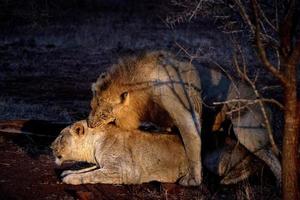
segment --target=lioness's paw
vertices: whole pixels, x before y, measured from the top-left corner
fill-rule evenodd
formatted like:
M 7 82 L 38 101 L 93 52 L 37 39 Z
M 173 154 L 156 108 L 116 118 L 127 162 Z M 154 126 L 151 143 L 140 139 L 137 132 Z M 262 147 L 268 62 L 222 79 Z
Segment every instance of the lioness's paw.
M 77 185 L 82 184 L 81 178 L 77 175 L 75 174 L 69 174 L 62 178 L 62 182 L 68 184 Z
M 197 186 L 201 184 L 202 183 L 202 179 L 201 176 L 196 176 L 189 174 L 186 175 L 179 180 L 179 184 L 185 186 Z

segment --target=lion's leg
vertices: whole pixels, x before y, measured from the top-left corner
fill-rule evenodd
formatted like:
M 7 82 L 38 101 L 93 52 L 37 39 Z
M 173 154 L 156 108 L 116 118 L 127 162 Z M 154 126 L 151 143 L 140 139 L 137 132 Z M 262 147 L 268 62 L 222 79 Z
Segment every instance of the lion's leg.
M 262 149 L 255 152 L 253 153 L 262 160 L 269 166 L 271 170 L 274 174 L 275 177 L 277 181 L 277 184 L 280 188 L 282 183 L 281 176 L 281 167 L 280 163 L 274 153 L 269 149 Z
M 98 169 L 91 171 L 89 171 L 84 173 L 80 173 L 70 174 L 64 177 L 62 180 L 64 183 L 69 184 L 77 185 L 82 184 L 89 184 L 87 183 L 94 184 L 98 183 L 111 184 L 120 184 L 124 183 L 122 181 L 120 172 L 117 170 L 108 169 L 100 168 L 102 169 Z
M 189 173 L 180 179 L 179 183 L 186 186 L 191 185 L 197 185 L 201 184 L 202 180 L 201 152 L 200 125 L 200 119 L 198 114 L 194 114 L 189 111 L 181 102 L 176 100 L 175 101 L 169 100 L 177 97 L 173 97 L 167 96 L 161 95 L 161 101 L 162 105 L 169 114 L 172 119 L 179 130 L 184 143 L 186 154 L 188 158 L 189 162 Z
M 63 177 L 70 174 L 77 174 L 86 172 L 91 171 L 99 167 L 95 165 L 87 168 L 86 168 L 78 170 L 66 170 L 62 172 L 61 177 Z
M 189 164 L 189 173 L 180 179 L 179 184 L 187 186 L 198 185 L 202 183 L 202 173 L 201 152 L 201 140 L 198 131 L 195 126 L 196 126 L 193 118 L 190 117 L 190 114 L 186 114 L 183 118 L 186 118 L 180 123 L 176 124 L 179 130 L 184 143 L 186 153 L 188 158 Z
M 245 146 L 249 151 L 255 154 L 255 155 L 266 163 L 274 174 L 279 184 L 281 183 L 281 166 L 279 161 L 273 152 L 269 149 L 269 140 L 267 130 L 268 129 L 264 128 L 262 123 L 264 122 L 260 112 L 254 109 L 245 112 L 242 116 L 238 116 L 231 120 L 233 124 L 235 134 L 241 144 Z

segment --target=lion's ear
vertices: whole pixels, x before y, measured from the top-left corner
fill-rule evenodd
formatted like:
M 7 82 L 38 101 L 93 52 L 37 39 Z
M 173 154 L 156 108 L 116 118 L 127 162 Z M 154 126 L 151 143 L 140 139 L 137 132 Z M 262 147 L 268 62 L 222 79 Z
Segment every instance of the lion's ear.
M 91 90 L 93 94 L 93 96 L 96 96 L 97 88 L 97 84 L 96 83 L 92 83 L 91 88 Z
M 84 127 L 80 124 L 75 124 L 75 127 L 74 125 L 73 129 L 76 135 L 80 136 L 84 135 L 85 131 L 84 133 Z
M 123 92 L 120 97 L 121 99 L 121 103 L 125 105 L 128 105 L 129 103 L 129 94 L 126 90 L 126 92 Z
M 107 73 L 106 72 L 102 72 L 99 77 L 101 79 L 103 79 L 107 77 Z

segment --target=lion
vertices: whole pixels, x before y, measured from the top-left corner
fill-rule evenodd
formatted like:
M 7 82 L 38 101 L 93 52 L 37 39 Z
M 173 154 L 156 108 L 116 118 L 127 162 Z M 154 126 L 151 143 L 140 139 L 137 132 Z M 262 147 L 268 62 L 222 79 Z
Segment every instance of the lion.
M 180 137 L 175 134 L 167 134 L 163 132 L 153 133 L 147 133 L 137 130 L 129 131 L 121 129 L 113 125 L 107 125 L 103 127 L 89 128 L 85 119 L 71 125 L 62 130 L 60 134 L 51 145 L 55 159 L 56 164 L 60 165 L 67 161 L 82 161 L 94 164 L 94 166 L 79 170 L 66 170 L 61 174 L 63 183 L 76 185 L 89 183 L 93 184 L 97 183 L 112 184 L 139 184 L 154 181 L 173 183 L 186 174 L 188 170 L 188 160 Z M 253 159 L 249 153 L 237 146 L 227 145 L 226 148 L 220 149 L 209 155 L 206 163 L 211 170 L 224 178 L 220 183 L 227 184 L 235 183 L 248 177 L 254 172 Z
M 196 70 L 193 65 L 177 60 L 171 53 L 160 51 L 146 53 L 135 57 L 128 57 L 120 60 L 119 63 L 111 67 L 109 71 L 99 76 L 98 80 L 92 85 L 93 97 L 91 104 L 92 109 L 88 118 L 88 126 L 92 128 L 112 123 L 125 130 L 137 130 L 143 122 L 151 122 L 163 128 L 177 127 L 182 137 L 189 164 L 189 169 L 187 174 L 180 179 L 180 184 L 185 185 L 199 185 L 202 181 L 201 146 L 200 132 L 201 132 L 200 118 L 202 109 L 201 98 L 200 94 L 201 90 L 200 80 Z
M 254 90 L 247 84 L 238 78 L 232 77 L 227 74 L 222 72 L 221 68 L 216 68 L 207 64 L 202 64 L 197 68 L 200 76 L 202 87 L 202 97 L 203 105 L 202 120 L 203 124 L 210 124 L 209 128 L 204 131 L 209 132 L 218 130 L 224 121 L 230 121 L 234 134 L 239 143 L 261 160 L 268 166 L 276 178 L 277 184 L 280 188 L 282 182 L 281 177 L 282 171 L 280 162 L 276 155 L 277 152 L 272 149 L 274 149 L 270 142 L 269 134 L 266 125 L 266 120 L 261 107 L 257 101 L 257 97 Z M 270 120 L 271 116 L 269 105 L 264 105 L 268 119 Z M 204 116 L 215 115 L 212 121 Z M 217 105 L 216 102 L 225 102 L 221 105 Z
M 254 91 L 246 84 L 240 81 L 236 82 L 218 70 L 200 66 L 197 70 L 192 63 L 178 60 L 175 56 L 170 53 L 162 51 L 145 52 L 138 56 L 127 57 L 120 60 L 105 73 L 99 76 L 96 82 L 92 84 L 93 97 L 91 103 L 91 111 L 88 118 L 88 127 L 102 126 L 111 123 L 125 130 L 137 130 L 143 122 L 150 122 L 167 129 L 174 127 L 178 128 L 183 141 L 189 165 L 188 173 L 178 182 L 183 185 L 199 185 L 202 181 L 201 137 L 205 137 L 201 132 L 204 123 L 215 125 L 208 129 L 208 133 L 213 129 L 218 129 L 224 120 L 230 120 L 237 140 L 247 149 L 267 164 L 276 177 L 278 184 L 281 184 L 281 166 L 279 160 L 271 149 L 267 130 L 264 124 L 265 120 L 262 111 L 257 103 L 247 105 L 233 100 L 244 99 L 251 101 L 257 99 Z M 206 120 L 210 114 L 214 115 L 215 123 Z M 217 107 L 213 102 L 232 102 Z M 210 113 L 203 113 L 207 109 Z

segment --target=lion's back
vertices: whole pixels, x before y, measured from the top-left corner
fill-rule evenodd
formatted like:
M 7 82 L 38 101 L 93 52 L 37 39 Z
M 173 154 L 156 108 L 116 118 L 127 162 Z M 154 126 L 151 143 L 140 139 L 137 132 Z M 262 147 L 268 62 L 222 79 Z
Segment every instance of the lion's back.
M 121 84 L 143 82 L 147 81 L 170 80 L 170 78 L 175 81 L 181 81 L 193 83 L 200 87 L 200 80 L 197 71 L 193 65 L 189 62 L 179 60 L 175 55 L 169 52 L 163 51 L 147 51 L 141 53 L 137 55 L 124 57 L 119 59 L 118 63 L 112 66 L 109 71 L 110 78 L 116 80 L 115 84 Z

